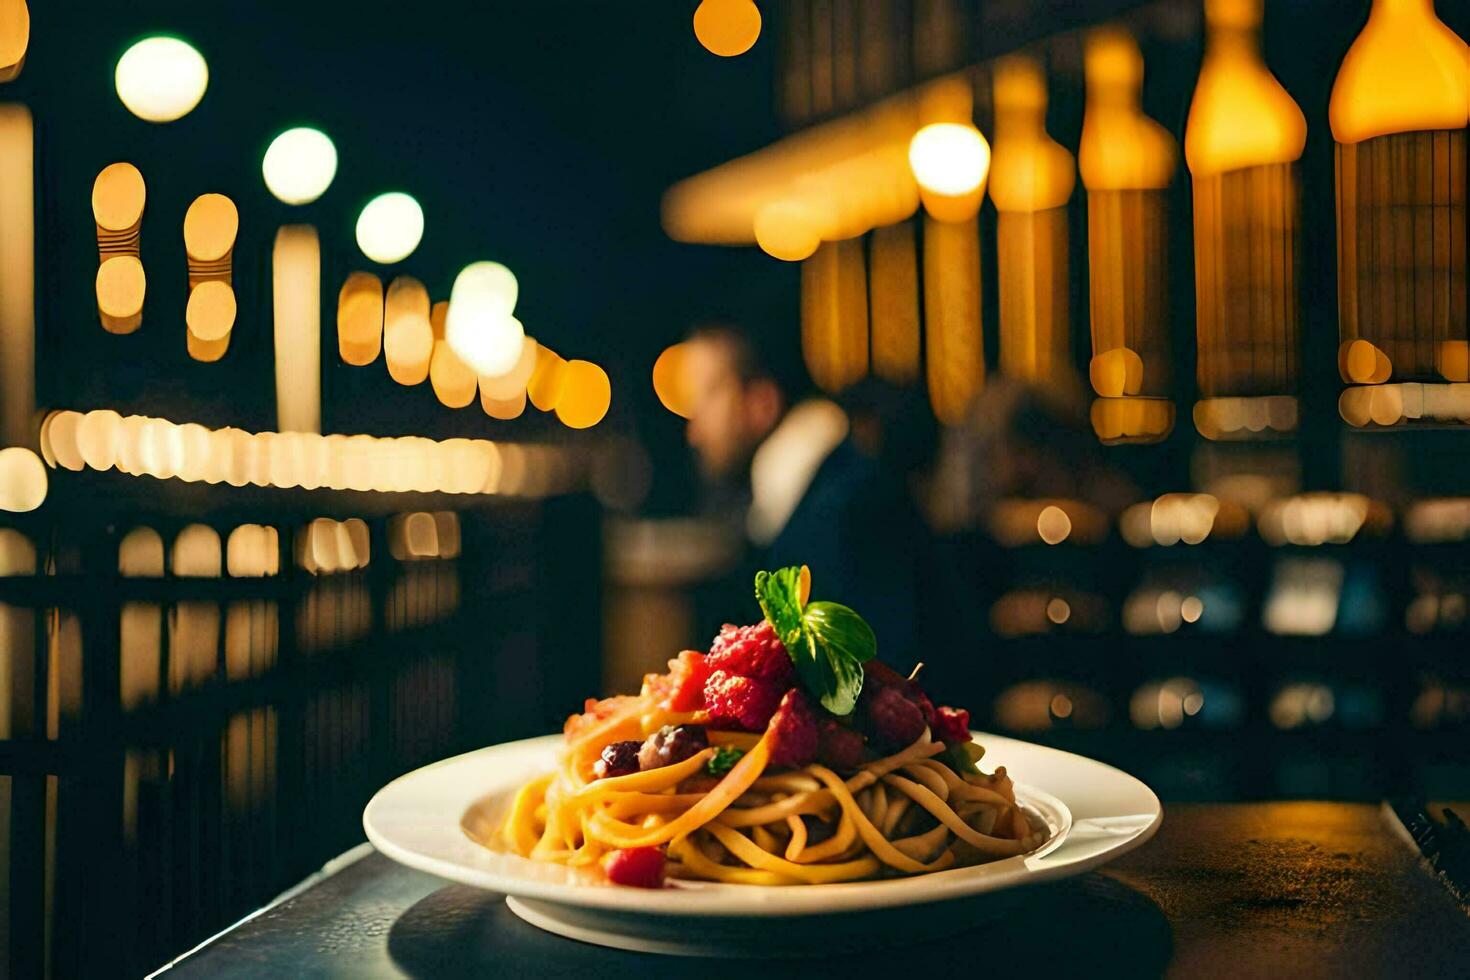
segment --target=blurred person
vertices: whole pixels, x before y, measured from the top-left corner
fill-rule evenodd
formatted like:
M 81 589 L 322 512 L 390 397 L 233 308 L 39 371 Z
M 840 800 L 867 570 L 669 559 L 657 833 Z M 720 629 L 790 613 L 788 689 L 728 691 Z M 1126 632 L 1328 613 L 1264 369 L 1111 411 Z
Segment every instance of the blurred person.
M 747 561 L 731 577 L 725 596 L 737 589 L 748 596 L 754 569 L 806 564 L 812 568 L 816 595 L 862 609 L 878 636 L 880 654 L 896 665 L 913 664 L 925 640 L 919 582 L 930 566 L 929 536 L 912 500 L 912 478 L 926 464 L 935 444 L 932 419 L 917 395 L 868 380 L 847 391 L 841 405 L 820 397 L 800 398 L 799 385 L 778 375 L 746 332 L 733 325 L 699 327 L 689 337 L 685 380 L 694 396 L 685 436 L 705 481 L 704 514 L 739 523 L 747 541 Z

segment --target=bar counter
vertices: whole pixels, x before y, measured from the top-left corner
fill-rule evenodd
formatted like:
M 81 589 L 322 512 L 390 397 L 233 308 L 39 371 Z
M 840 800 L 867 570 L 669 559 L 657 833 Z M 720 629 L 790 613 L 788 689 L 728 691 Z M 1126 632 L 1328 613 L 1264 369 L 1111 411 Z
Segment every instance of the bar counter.
M 875 954 L 814 960 L 696 960 L 631 953 L 578 943 L 542 932 L 514 917 L 497 894 L 450 883 L 394 863 L 364 844 L 265 908 L 160 971 L 169 980 L 279 976 L 312 977 L 666 977 L 748 978 L 901 975 L 936 978 L 982 971 L 985 976 L 1054 975 L 1293 977 L 1381 976 L 1462 977 L 1470 973 L 1470 916 L 1386 809 L 1359 803 L 1181 804 L 1168 807 L 1157 838 L 1102 871 L 1008 895 L 1004 913 L 958 936 Z

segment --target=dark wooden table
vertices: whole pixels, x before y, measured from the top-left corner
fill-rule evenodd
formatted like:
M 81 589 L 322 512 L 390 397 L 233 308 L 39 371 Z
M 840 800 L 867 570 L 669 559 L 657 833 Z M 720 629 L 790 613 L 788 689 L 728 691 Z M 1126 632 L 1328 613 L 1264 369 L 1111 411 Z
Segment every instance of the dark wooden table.
M 1340 977 L 1345 976 L 1470 977 L 1470 915 L 1420 862 L 1416 851 L 1376 806 L 1325 803 L 1170 805 L 1157 839 L 1102 872 L 1018 893 L 1003 915 L 968 933 L 911 948 L 818 961 L 713 961 L 653 956 L 588 946 L 541 932 L 514 917 L 498 896 L 403 868 L 364 847 L 312 882 L 177 961 L 164 975 L 169 979 L 261 977 L 632 977 L 771 978 L 789 976 L 888 976 L 916 980 L 1002 976 Z

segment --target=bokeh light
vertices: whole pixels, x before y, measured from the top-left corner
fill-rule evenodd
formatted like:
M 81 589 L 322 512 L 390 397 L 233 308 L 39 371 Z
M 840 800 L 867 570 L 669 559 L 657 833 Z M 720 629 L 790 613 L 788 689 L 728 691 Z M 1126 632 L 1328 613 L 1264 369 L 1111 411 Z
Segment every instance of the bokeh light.
M 523 405 L 528 384 L 536 365 L 538 346 L 534 338 L 523 336 L 517 361 L 510 371 L 493 377 L 482 375 L 479 379 L 479 388 L 483 396 L 492 400 L 501 401 L 520 399 Z
M 512 315 L 518 296 L 518 286 L 515 276 L 503 265 L 493 262 L 476 262 L 464 268 L 457 276 L 452 289 L 446 327 L 446 337 L 449 347 L 478 374 L 493 377 L 509 373 L 521 358 L 524 336 L 522 324 Z
M 915 178 L 922 188 L 944 196 L 962 197 L 973 193 L 983 186 L 988 174 L 991 154 L 988 142 L 974 126 L 951 123 L 936 123 L 924 127 L 915 134 L 909 146 L 909 162 Z
M 779 201 L 763 206 L 754 219 L 754 236 L 759 247 L 774 258 L 792 262 L 804 260 L 814 254 L 821 243 L 820 221 L 810 208 L 798 202 Z
M 375 197 L 363 209 L 356 224 L 356 238 L 360 249 L 366 257 L 381 264 L 394 264 L 408 257 L 419 246 L 424 230 L 424 215 L 419 203 L 410 195 L 400 192 L 388 192 Z
M 16 77 L 22 67 L 28 46 L 30 31 L 30 19 L 28 7 L 25 0 L 0 0 L 0 82 L 8 81 Z
M 752 0 L 702 0 L 693 17 L 694 32 L 701 45 L 712 53 L 722 57 L 735 57 L 749 50 L 756 42 L 761 32 L 762 20 L 759 9 Z
M 303 205 L 316 200 L 328 189 L 337 172 L 338 156 L 333 141 L 319 130 L 309 127 L 297 127 L 285 131 L 274 139 L 264 155 L 262 167 L 264 180 L 269 190 L 278 200 L 291 205 Z
M 164 36 L 154 36 L 139 41 L 129 48 L 118 61 L 115 73 L 116 90 L 125 107 L 136 116 L 146 121 L 160 123 L 175 121 L 192 111 L 202 99 L 208 84 L 209 74 L 206 61 L 196 49 L 181 39 Z
M 599 365 L 583 360 L 569 360 L 562 371 L 561 392 L 555 405 L 555 411 L 559 420 L 570 428 L 579 429 L 590 428 L 602 420 L 610 406 L 611 390 L 608 375 Z
M 543 345 L 538 345 L 537 358 L 527 389 L 529 399 L 537 409 L 544 412 L 554 410 L 561 396 L 566 377 L 566 361 L 553 351 Z
M 664 407 L 675 414 L 687 419 L 693 415 L 693 393 L 689 390 L 686 363 L 689 348 L 683 342 L 669 346 L 661 353 L 653 366 L 652 381 L 655 392 Z
M 36 453 L 22 447 L 0 448 L 0 510 L 12 512 L 30 512 L 41 506 L 47 496 L 48 482 L 44 464 Z

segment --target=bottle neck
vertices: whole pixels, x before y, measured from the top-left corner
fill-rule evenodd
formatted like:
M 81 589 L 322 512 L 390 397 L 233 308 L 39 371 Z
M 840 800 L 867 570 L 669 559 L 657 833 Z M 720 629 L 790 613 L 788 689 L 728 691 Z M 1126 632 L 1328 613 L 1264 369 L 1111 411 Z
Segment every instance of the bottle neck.
M 1382 13 L 1391 15 L 1412 14 L 1420 14 L 1434 18 L 1434 5 L 1433 0 L 1373 0 L 1372 13 Z

